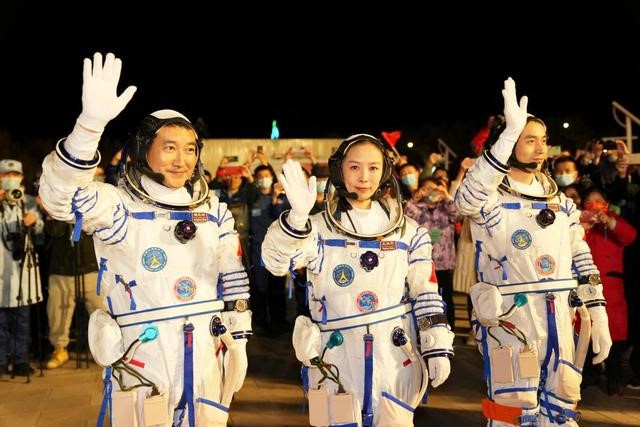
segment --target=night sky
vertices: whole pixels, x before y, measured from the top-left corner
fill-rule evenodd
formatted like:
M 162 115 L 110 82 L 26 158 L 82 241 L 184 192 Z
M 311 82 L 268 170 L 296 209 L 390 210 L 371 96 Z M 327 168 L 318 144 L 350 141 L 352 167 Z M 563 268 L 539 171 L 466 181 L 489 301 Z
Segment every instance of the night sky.
M 365 11 L 353 17 L 332 11 L 323 3 L 309 3 L 286 13 L 299 17 L 286 22 L 284 11 L 244 4 L 235 11 L 196 8 L 184 2 L 162 10 L 157 2 L 142 13 L 119 8 L 73 21 L 61 5 L 45 6 L 30 2 L 7 2 L 0 13 L 0 129 L 8 129 L 15 140 L 66 136 L 81 109 L 82 59 L 96 51 L 112 51 L 124 60 L 120 91 L 130 84 L 138 85 L 138 92 L 123 114 L 108 127 L 107 132 L 115 138 L 124 137 L 143 115 L 160 108 L 175 108 L 193 119 L 202 116 L 208 125 L 211 137 L 269 137 L 271 120 L 278 119 L 281 137 L 341 137 L 361 130 L 377 134 L 382 130 L 400 129 L 410 134 L 428 126 L 454 126 L 460 122 L 465 129 L 478 129 L 489 115 L 502 110 L 501 83 L 509 75 L 515 78 L 519 94 L 528 94 L 531 113 L 550 120 L 582 120 L 595 135 L 622 134 L 611 116 L 611 100 L 616 100 L 640 116 L 640 11 L 632 2 L 616 5 L 612 2 L 593 10 L 564 9 L 533 2 L 517 6 L 532 9 L 518 16 L 496 6 L 468 7 L 453 1 L 447 11 L 389 10 Z M 99 10 L 106 5 L 97 3 L 90 7 Z M 279 17 L 268 18 L 268 11 Z

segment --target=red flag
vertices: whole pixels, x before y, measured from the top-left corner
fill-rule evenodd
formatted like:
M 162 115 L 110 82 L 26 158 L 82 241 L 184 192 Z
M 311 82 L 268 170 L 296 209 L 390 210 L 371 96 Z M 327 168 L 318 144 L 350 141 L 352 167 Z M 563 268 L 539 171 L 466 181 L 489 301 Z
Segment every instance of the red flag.
M 396 130 L 398 131 L 393 131 L 389 132 L 383 131 L 381 133 L 384 139 L 391 147 L 395 147 L 396 143 L 400 139 L 401 135 L 401 130 Z

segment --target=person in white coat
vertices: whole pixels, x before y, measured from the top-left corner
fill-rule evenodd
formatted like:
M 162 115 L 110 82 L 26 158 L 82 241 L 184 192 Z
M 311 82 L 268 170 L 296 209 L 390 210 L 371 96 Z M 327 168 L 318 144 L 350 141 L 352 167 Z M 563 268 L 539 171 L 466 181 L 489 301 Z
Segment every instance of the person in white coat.
M 509 77 L 503 89 L 505 123 L 488 140 L 483 154 L 469 170 L 455 197 L 459 210 L 471 218 L 471 230 L 476 250 L 475 263 L 479 281 L 471 289 L 477 337 L 484 362 L 484 377 L 488 386 L 488 397 L 482 401 L 483 413 L 491 426 L 516 425 L 528 426 L 577 425 L 576 407 L 580 397 L 581 371 L 591 335 L 596 364 L 606 359 L 611 345 L 602 287 L 579 221 L 580 213 L 571 199 L 564 196 L 546 172 L 547 146 L 547 130 L 543 120 L 527 114 L 527 98 L 517 101 L 514 81 Z M 580 314 L 580 336 L 576 346 L 573 321 L 577 310 Z
M 81 229 L 93 236 L 99 267 L 97 292 L 104 297 L 108 311 L 96 310 L 91 316 L 89 326 L 90 348 L 96 362 L 105 367 L 105 390 L 99 425 L 110 404 L 112 421 L 115 426 L 178 425 L 226 426 L 231 397 L 242 386 L 247 366 L 245 345 L 251 333 L 248 278 L 240 260 L 240 247 L 231 212 L 209 192 L 200 161 L 201 145 L 193 125 L 181 114 L 172 110 L 159 110 L 145 117 L 129 142 L 130 163 L 125 167 L 118 187 L 93 181 L 94 170 L 100 161 L 98 142 L 106 124 L 120 113 L 133 96 L 136 87 L 129 87 L 119 97 L 116 92 L 122 63 L 112 55 L 96 53 L 93 58 L 84 60 L 83 109 L 71 134 L 57 143 L 55 151 L 45 157 L 39 191 L 45 207 L 54 218 L 75 223 L 77 234 Z
M 283 166 L 284 175 L 279 176 L 291 205 L 269 229 L 262 247 L 263 264 L 274 274 L 281 275 L 307 267 L 307 298 L 312 318 L 300 316 L 296 319 L 293 342 L 297 358 L 303 363 L 303 383 L 308 396 L 310 425 L 337 425 L 342 423 L 367 426 L 413 426 L 413 411 L 425 393 L 429 376 L 435 388 L 449 376 L 453 336 L 447 321 L 444 305 L 440 296 L 431 257 L 432 248 L 428 231 L 403 215 L 398 185 L 391 173 L 392 163 L 380 141 L 371 135 L 357 134 L 345 140 L 329 160 L 330 176 L 326 190 L 326 209 L 308 218 L 316 200 L 316 179 L 312 176 L 307 183 L 299 163 L 289 159 Z
M 0 160 L 0 231 L 2 243 L 0 250 L 0 375 L 10 373 L 14 375 L 27 376 L 33 373 L 29 363 L 30 305 L 42 302 L 42 295 L 37 257 L 34 248 L 34 235 L 41 233 L 44 227 L 44 223 L 33 196 L 25 194 L 22 185 L 24 176 L 21 162 L 11 159 Z

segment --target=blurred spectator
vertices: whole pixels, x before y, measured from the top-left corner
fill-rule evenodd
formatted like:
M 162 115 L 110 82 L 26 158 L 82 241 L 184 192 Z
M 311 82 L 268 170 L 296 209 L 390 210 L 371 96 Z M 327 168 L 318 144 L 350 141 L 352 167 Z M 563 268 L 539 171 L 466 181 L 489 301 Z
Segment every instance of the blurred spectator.
M 621 389 L 623 377 L 622 362 L 622 355 L 627 344 L 628 330 L 627 302 L 625 298 L 623 264 L 623 248 L 634 241 L 636 237 L 636 229 L 622 218 L 609 210 L 608 198 L 602 190 L 594 188 L 585 193 L 583 200 L 583 211 L 579 221 L 586 231 L 585 239 L 591 250 L 594 262 L 600 273 L 603 286 L 603 292 L 607 303 L 606 307 L 613 344 L 606 363 L 607 391 L 609 395 L 621 394 Z M 588 386 L 591 364 L 586 363 L 583 383 Z

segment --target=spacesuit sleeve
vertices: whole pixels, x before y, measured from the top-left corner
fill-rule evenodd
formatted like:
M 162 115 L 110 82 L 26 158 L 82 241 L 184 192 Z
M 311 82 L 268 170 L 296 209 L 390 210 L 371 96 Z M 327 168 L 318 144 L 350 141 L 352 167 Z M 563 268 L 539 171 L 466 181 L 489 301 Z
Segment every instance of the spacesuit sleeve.
M 127 233 L 127 212 L 116 187 L 103 183 L 93 181 L 97 163 L 91 163 L 79 160 L 64 150 L 64 139 L 57 144 L 57 149 L 45 157 L 42 165 L 43 171 L 40 181 L 40 188 L 39 192 L 44 206 L 48 213 L 55 219 L 70 223 L 75 223 L 74 238 L 79 236 L 80 230 L 84 230 L 88 234 L 95 234 L 106 244 L 116 244 L 123 240 Z
M 413 310 L 414 316 L 417 320 L 423 317 L 444 314 L 447 309 L 439 293 L 436 275 L 435 266 L 431 258 L 432 246 L 428 230 L 423 227 L 418 227 L 410 243 L 408 254 L 409 269 L 407 279 L 410 298 L 414 301 Z M 424 357 L 447 356 L 453 356 L 453 340 L 454 336 L 448 324 L 437 324 L 426 330 L 419 330 L 421 350 Z
M 219 270 L 219 290 L 224 301 L 232 301 L 241 299 L 249 300 L 249 281 L 247 273 L 241 261 L 242 251 L 238 234 L 234 229 L 234 220 L 232 214 L 225 203 L 220 203 L 218 211 L 220 212 L 219 220 L 219 243 L 217 259 Z M 231 333 L 234 339 L 246 341 L 247 337 L 251 334 L 251 311 L 238 312 L 231 310 L 222 313 L 224 323 Z
M 599 272 L 593 261 L 591 251 L 587 243 L 584 239 L 585 233 L 584 229 L 580 224 L 580 218 L 581 212 L 570 198 L 560 195 L 561 199 L 561 210 L 565 212 L 569 218 L 570 235 L 572 259 L 572 266 L 573 276 L 577 278 L 585 275 L 594 274 L 598 274 Z
M 502 208 L 498 202 L 497 189 L 510 169 L 506 164 L 508 157 L 507 152 L 509 146 L 513 147 L 514 143 L 501 136 L 494 146 L 484 152 L 467 172 L 455 195 L 455 204 L 462 215 L 469 216 L 475 223 L 489 230 L 500 222 L 502 214 Z
M 303 235 L 301 234 L 294 237 L 290 231 L 285 230 L 286 224 L 284 217 L 289 212 L 284 212 L 279 219 L 273 222 L 269 228 L 262 244 L 262 261 L 265 267 L 273 274 L 277 276 L 283 276 L 292 271 L 297 269 L 306 267 L 318 257 L 318 247 L 316 237 L 316 217 L 311 217 L 308 223 L 310 228 Z

